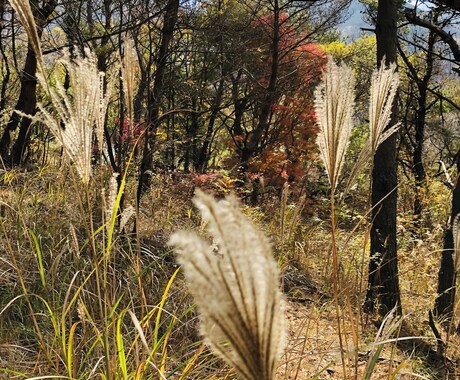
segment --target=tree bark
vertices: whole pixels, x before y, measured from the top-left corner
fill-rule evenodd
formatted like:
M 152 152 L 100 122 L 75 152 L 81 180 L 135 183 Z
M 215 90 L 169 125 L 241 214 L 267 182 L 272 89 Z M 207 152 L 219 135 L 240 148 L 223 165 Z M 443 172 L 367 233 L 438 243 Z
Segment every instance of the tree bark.
M 383 315 L 395 307 L 398 314 L 402 313 L 399 284 L 398 272 L 396 234 L 397 180 L 397 166 L 396 162 L 397 142 L 395 133 L 379 146 L 375 155 L 372 176 L 372 193 L 371 198 L 373 210 L 372 212 L 371 247 L 369 268 L 368 289 L 364 308 L 369 312 L 375 310 L 375 305 L 379 305 L 379 313 Z M 377 42 L 377 57 L 378 65 L 382 64 L 382 59 L 385 58 L 384 65 L 397 61 L 397 19 L 400 0 L 379 0 L 376 30 Z M 397 97 L 395 97 L 392 116 L 389 126 L 394 125 L 397 121 Z
M 207 170 L 208 164 L 210 157 L 210 151 L 215 122 L 216 122 L 223 96 L 224 90 L 224 78 L 222 77 L 219 82 L 216 95 L 212 106 L 207 128 L 204 140 L 195 163 L 195 170 L 203 173 Z
M 460 176 L 458 173 L 456 184 L 453 191 L 452 198 L 452 207 L 449 225 L 445 233 L 443 248 L 440 267 L 438 274 L 438 283 L 437 296 L 434 307 L 434 314 L 439 318 L 449 321 L 452 319 L 454 307 L 456 290 L 456 272 L 454 266 L 454 240 L 452 228 L 455 217 L 460 213 Z M 460 151 L 458 151 L 456 155 L 457 172 L 460 173 Z

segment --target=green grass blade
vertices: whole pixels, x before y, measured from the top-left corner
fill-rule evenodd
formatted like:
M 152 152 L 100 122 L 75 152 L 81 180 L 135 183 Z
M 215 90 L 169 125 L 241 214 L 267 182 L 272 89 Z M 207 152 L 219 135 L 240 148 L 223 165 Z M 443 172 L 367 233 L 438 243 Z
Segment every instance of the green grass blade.
M 128 378 L 127 369 L 126 358 L 124 349 L 124 345 L 122 332 L 121 328 L 123 320 L 123 318 L 125 314 L 125 310 L 123 310 L 120 315 L 119 315 L 117 320 L 116 337 L 118 353 L 118 359 L 120 367 L 122 372 L 123 378 L 124 379 L 126 380 Z
M 70 378 L 73 378 L 73 357 L 74 341 L 75 331 L 80 322 L 75 322 L 72 326 L 69 333 L 69 337 L 67 347 L 67 368 L 68 374 Z
M 33 240 L 38 261 L 39 273 L 40 274 L 41 282 L 44 288 L 46 288 L 45 272 L 43 264 L 43 259 L 41 247 L 37 237 L 33 231 L 33 230 L 29 229 L 29 232 Z
M 181 267 L 180 267 L 176 269 L 176 270 L 170 278 L 164 291 L 160 302 L 158 306 L 158 310 L 155 323 L 154 332 L 154 345 L 155 349 L 157 348 L 159 343 L 158 340 L 158 333 L 160 326 L 161 319 L 163 308 L 167 298 L 171 286 L 174 281 L 175 278 L 179 271 L 180 271 Z

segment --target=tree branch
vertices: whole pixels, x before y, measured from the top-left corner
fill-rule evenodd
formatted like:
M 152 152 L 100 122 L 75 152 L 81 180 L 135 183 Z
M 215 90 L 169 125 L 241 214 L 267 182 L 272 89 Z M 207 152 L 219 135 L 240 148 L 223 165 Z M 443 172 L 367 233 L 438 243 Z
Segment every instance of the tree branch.
M 437 34 L 441 39 L 444 42 L 449 46 L 456 61 L 460 62 L 460 48 L 458 44 L 454 38 L 453 35 L 447 32 L 438 26 L 433 24 L 426 20 L 419 18 L 415 14 L 412 10 L 406 10 L 405 15 L 406 19 L 412 24 L 420 26 L 428 29 Z M 458 1 L 459 5 L 459 9 L 460 11 L 460 0 Z
M 459 11 L 460 13 L 460 0 L 439 0 L 435 2 L 437 3 L 453 10 Z

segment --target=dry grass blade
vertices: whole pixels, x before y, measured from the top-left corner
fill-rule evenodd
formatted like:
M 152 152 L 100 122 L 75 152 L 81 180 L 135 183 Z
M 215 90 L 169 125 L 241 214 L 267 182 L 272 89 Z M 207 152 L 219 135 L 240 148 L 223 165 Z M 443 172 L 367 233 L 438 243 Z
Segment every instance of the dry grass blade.
M 354 78 L 352 70 L 344 65 L 339 66 L 329 57 L 326 70 L 323 74 L 323 78 L 322 83 L 315 89 L 315 109 L 320 131 L 317 138 L 317 142 L 320 152 L 320 156 L 326 168 L 331 188 L 332 194 L 335 191 L 343 164 L 353 125 L 352 118 L 354 103 Z
M 283 347 L 285 327 L 282 297 L 279 288 L 278 268 L 272 256 L 270 246 L 265 236 L 252 225 L 239 209 L 237 201 L 232 197 L 216 202 L 213 197 L 198 192 L 194 201 L 208 225 L 208 230 L 218 244 L 219 254 L 213 254 L 208 243 L 193 232 L 177 232 L 171 237 L 170 244 L 175 246 L 189 283 L 189 287 L 197 303 L 202 322 L 202 332 L 209 345 L 223 358 L 234 367 L 244 380 L 267 380 L 274 379 L 279 356 Z
M 40 68 L 42 68 L 42 56 L 40 40 L 38 34 L 35 21 L 29 0 L 9 0 L 11 5 L 18 15 L 21 23 L 23 26 L 28 36 L 29 41 L 33 48 L 39 63 Z
M 44 122 L 62 145 L 69 158 L 75 163 L 77 170 L 83 182 L 88 184 L 91 174 L 92 133 L 95 128 L 99 129 L 104 122 L 109 96 L 103 92 L 102 80 L 103 74 L 98 71 L 94 56 L 90 51 L 86 51 L 86 58 L 78 56 L 72 60 L 67 51 L 60 62 L 66 70 L 69 76 L 70 89 L 66 89 L 61 82 L 56 81 L 54 87 L 48 86 L 46 80 L 42 74 L 36 75 L 43 87 L 48 88 L 50 97 L 58 118 L 39 104 L 41 113 L 38 117 Z

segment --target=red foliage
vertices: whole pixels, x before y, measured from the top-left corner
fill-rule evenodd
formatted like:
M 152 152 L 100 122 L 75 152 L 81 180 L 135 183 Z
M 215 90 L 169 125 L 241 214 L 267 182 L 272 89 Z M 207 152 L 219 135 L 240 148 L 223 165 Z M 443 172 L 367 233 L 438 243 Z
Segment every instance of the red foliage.
M 143 131 L 143 126 L 140 122 L 136 122 L 131 124 L 128 119 L 129 118 L 124 118 L 122 128 L 121 135 L 121 139 L 123 143 L 131 142 L 135 141 L 139 138 Z M 117 133 L 116 137 L 118 141 L 120 134 L 119 130 L 120 124 L 119 118 L 115 118 L 115 123 L 117 127 Z
M 282 13 L 279 18 L 280 31 L 279 56 L 280 57 L 276 101 L 272 106 L 269 130 L 263 141 L 260 156 L 250 162 L 249 172 L 263 174 L 265 181 L 277 185 L 281 185 L 287 181 L 296 181 L 305 174 L 305 162 L 312 159 L 315 155 L 316 150 L 315 139 L 318 132 L 313 106 L 313 89 L 319 78 L 327 59 L 325 54 L 317 44 L 309 43 L 304 34 L 298 33 L 295 27 L 290 23 L 287 15 Z M 274 18 L 272 13 L 259 19 L 253 26 L 255 30 L 262 29 L 261 33 L 256 33 L 260 38 L 252 42 L 261 56 L 257 63 L 259 76 L 255 78 L 257 82 L 255 89 L 255 97 L 263 97 L 270 78 L 272 66 L 272 58 L 270 53 L 259 46 L 271 47 L 270 35 L 273 29 Z

